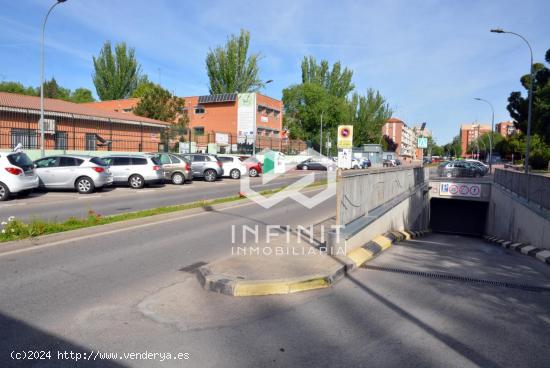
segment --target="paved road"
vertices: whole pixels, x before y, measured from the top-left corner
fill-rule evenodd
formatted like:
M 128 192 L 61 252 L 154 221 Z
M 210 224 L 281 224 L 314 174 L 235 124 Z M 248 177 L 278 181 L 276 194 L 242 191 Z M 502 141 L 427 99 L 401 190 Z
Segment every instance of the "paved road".
M 94 354 L 98 351 L 119 353 L 190 353 L 189 361 L 128 360 L 86 362 L 83 366 L 142 367 L 335 367 L 547 367 L 549 359 L 550 293 L 481 285 L 438 278 L 415 276 L 402 272 L 418 271 L 468 275 L 476 278 L 550 287 L 550 267 L 528 257 L 486 244 L 474 238 L 435 234 L 394 246 L 368 265 L 400 269 L 400 273 L 362 268 L 330 289 L 278 297 L 235 298 L 203 291 L 193 275 L 178 270 L 199 261 L 208 262 L 230 253 L 231 226 L 276 224 L 307 225 L 333 215 L 334 202 L 329 200 L 311 212 L 289 200 L 268 210 L 249 204 L 153 225 L 148 228 L 127 229 L 115 234 L 0 255 L 0 360 L 3 366 L 25 366 L 9 359 L 7 355 L 13 350 L 54 350 L 52 361 L 40 361 L 37 367 L 77 366 L 74 361 L 58 360 L 57 350 Z
M 25 198 L 16 198 L 7 202 L 0 202 L 0 220 L 4 220 L 11 215 L 21 219 L 35 218 L 64 220 L 72 216 L 85 217 L 90 209 L 102 215 L 108 215 L 192 202 L 236 195 L 240 188 L 240 181 L 226 178 L 213 183 L 209 183 L 197 178 L 193 183 L 180 186 L 169 184 L 162 186 L 153 186 L 138 190 L 134 190 L 128 187 L 117 187 L 107 188 L 102 192 L 89 195 L 81 195 L 73 191 L 55 191 L 34 193 Z M 250 178 L 252 188 L 258 191 L 272 189 L 287 185 L 297 180 L 296 178 L 308 173 L 299 171 L 288 173 L 265 184 L 262 181 L 264 177 Z M 315 172 L 316 180 L 321 180 L 326 177 L 326 173 L 320 172 Z

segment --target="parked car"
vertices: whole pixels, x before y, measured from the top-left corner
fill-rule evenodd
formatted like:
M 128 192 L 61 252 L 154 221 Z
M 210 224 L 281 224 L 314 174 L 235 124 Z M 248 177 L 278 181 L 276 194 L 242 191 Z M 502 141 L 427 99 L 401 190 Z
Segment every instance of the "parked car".
M 76 189 L 79 193 L 86 194 L 92 193 L 96 190 L 100 190 L 113 183 L 113 176 L 110 172 L 107 163 L 100 158 L 96 157 L 81 155 L 58 155 L 56 156 L 49 156 L 39 159 L 34 162 L 36 175 L 39 177 L 39 186 L 48 189 Z
M 365 169 L 372 166 L 372 164 L 370 160 L 371 159 L 365 158 L 364 157 L 361 161 L 361 166 L 364 170 Z
M 391 159 L 384 159 L 383 162 L 383 167 L 392 167 L 397 166 L 395 160 Z
M 326 172 L 327 168 L 331 168 L 335 165 L 333 162 L 329 162 L 329 160 L 324 161 L 320 159 L 314 158 L 310 158 L 296 165 L 296 168 L 300 170 L 321 170 Z
M 394 166 L 401 166 L 402 164 L 402 163 L 399 159 L 395 158 L 397 159 L 393 160 L 395 164 Z
M 209 182 L 213 182 L 224 175 L 223 163 L 219 160 L 217 156 L 212 154 L 198 153 L 192 154 L 185 154 L 182 156 L 191 162 L 191 169 L 193 177 L 197 177 L 202 178 Z
M 459 161 L 453 161 L 445 162 L 439 165 L 437 169 L 438 176 L 450 178 L 455 177 L 480 177 L 484 175 L 480 168 L 466 161 L 461 160 Z
M 38 187 L 39 183 L 39 179 L 35 172 L 33 162 L 24 152 L 0 152 L 0 201 L 7 201 L 13 194 L 23 195 L 27 195 L 34 189 Z
M 255 177 L 262 173 L 262 165 L 256 157 L 252 156 L 251 157 L 245 156 L 238 156 L 242 159 L 246 166 L 250 177 Z
M 362 168 L 362 166 L 359 160 L 359 159 L 354 158 L 352 159 L 351 168 L 354 169 L 358 169 Z
M 176 185 L 180 185 L 185 184 L 186 181 L 191 181 L 193 176 L 191 169 L 191 163 L 186 159 L 180 156 L 174 154 L 166 153 L 149 153 L 158 159 L 162 165 L 165 180 L 169 180 L 172 184 Z
M 112 155 L 104 157 L 103 160 L 109 165 L 109 169 L 113 176 L 113 182 L 116 184 L 128 184 L 131 188 L 140 189 L 149 184 L 160 184 L 164 182 L 164 173 L 161 162 L 157 157 L 150 155 L 124 155 Z
M 243 175 L 245 175 L 249 172 L 246 165 L 241 158 L 234 156 L 229 156 L 217 155 L 218 159 L 222 162 L 223 166 L 223 176 L 227 176 L 233 179 L 239 179 Z

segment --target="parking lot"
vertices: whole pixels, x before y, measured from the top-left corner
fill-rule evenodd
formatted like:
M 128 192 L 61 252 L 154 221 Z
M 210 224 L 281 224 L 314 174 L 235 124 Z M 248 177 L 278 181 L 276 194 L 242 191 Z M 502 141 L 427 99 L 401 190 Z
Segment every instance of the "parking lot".
M 72 216 L 81 217 L 87 216 L 90 210 L 102 215 L 108 215 L 187 203 L 202 200 L 208 200 L 237 195 L 240 190 L 240 180 L 225 178 L 212 182 L 207 182 L 201 179 L 197 179 L 183 185 L 173 185 L 168 183 L 164 185 L 152 185 L 138 190 L 125 186 L 113 186 L 105 188 L 100 192 L 84 195 L 72 190 L 60 190 L 36 191 L 25 197 L 15 197 L 9 201 L 0 203 L 0 219 L 4 220 L 10 216 L 26 220 L 34 218 L 63 220 Z M 259 190 L 275 189 L 295 181 L 297 177 L 304 175 L 308 172 L 292 171 L 264 184 L 262 177 L 250 178 L 252 188 Z M 324 172 L 316 172 L 316 180 L 321 180 L 327 176 Z

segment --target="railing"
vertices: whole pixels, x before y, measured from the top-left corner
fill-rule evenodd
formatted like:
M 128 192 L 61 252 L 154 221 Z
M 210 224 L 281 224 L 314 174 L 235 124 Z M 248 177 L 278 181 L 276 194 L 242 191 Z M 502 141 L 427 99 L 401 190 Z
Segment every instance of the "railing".
M 545 209 L 550 210 L 550 177 L 540 175 L 530 174 L 509 170 L 497 169 L 494 176 L 494 182 L 500 185 L 524 199 L 528 202 L 535 204 Z
M 430 171 L 426 168 L 409 166 L 409 167 L 357 170 L 340 171 L 337 177 L 337 224 L 342 225 L 346 225 L 363 216 L 367 216 L 370 211 L 380 206 L 398 196 L 406 193 L 410 193 L 418 188 L 427 181 Z

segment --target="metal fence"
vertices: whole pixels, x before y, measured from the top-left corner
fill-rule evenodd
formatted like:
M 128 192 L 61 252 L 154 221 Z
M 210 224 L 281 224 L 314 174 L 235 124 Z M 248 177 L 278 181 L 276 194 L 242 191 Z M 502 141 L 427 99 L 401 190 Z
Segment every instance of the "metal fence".
M 222 153 L 252 154 L 254 137 L 239 137 L 234 134 L 223 132 L 210 132 L 202 134 L 192 133 L 191 138 L 186 134 L 179 136 L 171 136 L 168 127 L 157 125 L 131 121 L 124 123 L 105 118 L 84 117 L 66 113 L 59 113 L 47 112 L 45 122 L 45 150 L 101 151 L 136 152 L 179 151 L 180 139 L 189 144 L 189 137 L 193 143 L 194 150 L 208 152 L 211 144 L 216 144 L 216 152 Z M 25 150 L 41 149 L 41 138 L 39 124 L 39 116 L 36 111 L 21 109 L 14 111 L 7 111 L 0 109 L 0 149 L 12 149 L 20 142 Z M 286 154 L 297 154 L 308 147 L 304 141 L 285 139 L 273 136 L 257 136 L 255 140 L 255 148 L 256 152 L 266 149 L 280 151 Z
M 404 193 L 413 191 L 419 186 L 424 184 L 428 180 L 429 171 L 427 168 L 417 167 L 410 167 L 341 171 L 337 178 L 337 223 L 340 225 L 346 225 L 363 216 L 367 216 L 369 211 L 374 209 L 382 205 L 392 199 Z
M 540 175 L 530 174 L 510 170 L 496 169 L 494 176 L 494 182 L 500 185 L 521 197 L 527 201 L 535 204 L 545 209 L 550 210 L 550 177 Z

